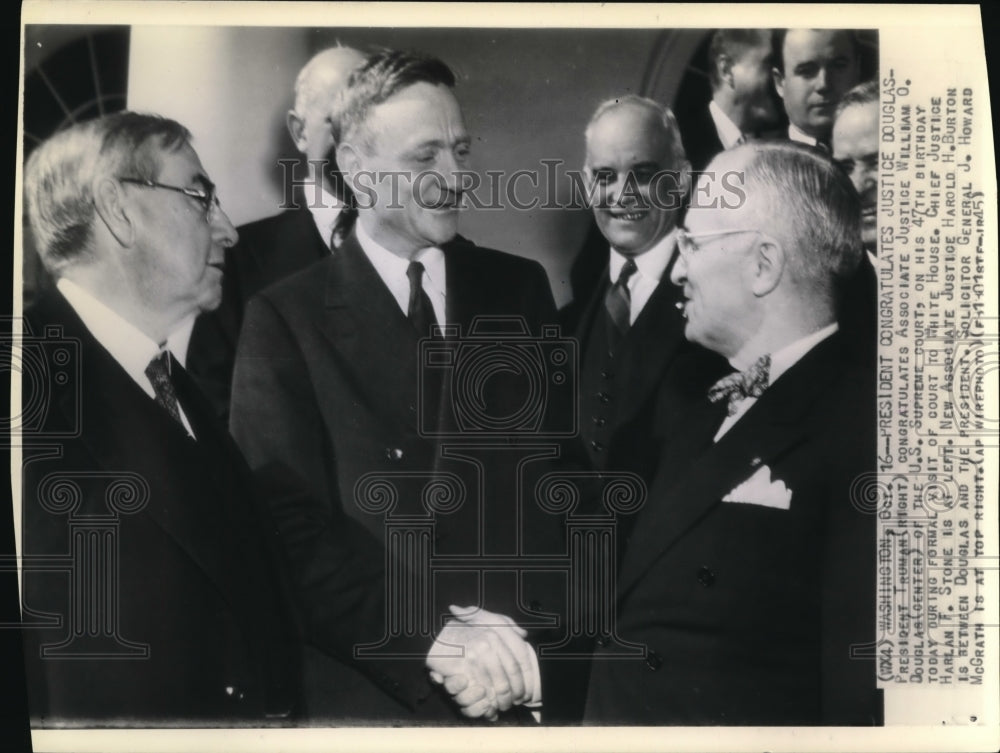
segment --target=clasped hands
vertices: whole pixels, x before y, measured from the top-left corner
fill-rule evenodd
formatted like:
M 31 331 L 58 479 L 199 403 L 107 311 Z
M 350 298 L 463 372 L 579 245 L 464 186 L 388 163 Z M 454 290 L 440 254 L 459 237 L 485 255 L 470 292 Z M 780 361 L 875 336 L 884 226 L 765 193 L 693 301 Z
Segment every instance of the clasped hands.
M 537 660 L 533 649 L 525 640 L 527 633 L 510 618 L 473 607 L 449 606 L 454 618 L 445 625 L 429 652 L 426 663 L 432 680 L 445 688 L 465 716 L 495 721 L 500 713 L 520 703 L 533 708 L 541 705 L 541 691 Z

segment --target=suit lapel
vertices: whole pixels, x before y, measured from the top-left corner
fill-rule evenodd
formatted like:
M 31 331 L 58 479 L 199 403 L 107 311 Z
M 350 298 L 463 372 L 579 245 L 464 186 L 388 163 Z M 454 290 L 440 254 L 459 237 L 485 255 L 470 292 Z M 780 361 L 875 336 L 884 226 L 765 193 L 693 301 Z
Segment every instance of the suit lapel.
M 843 367 L 842 344 L 836 335 L 818 345 L 778 379 L 747 412 L 717 443 L 710 443 L 725 413 L 705 400 L 691 415 L 672 443 L 666 447 L 646 504 L 635 525 L 635 532 L 624 556 L 617 595 L 622 597 L 647 569 L 718 503 L 725 495 L 762 465 L 770 465 L 803 440 L 811 428 L 804 419 L 808 408 L 839 375 Z M 689 451 L 684 448 L 684 443 L 694 445 Z
M 393 422 L 416 427 L 418 348 L 419 337 L 352 234 L 338 249 L 327 269 L 324 330 L 332 345 L 343 358 L 343 369 L 354 376 L 358 393 L 367 397 L 370 409 L 377 415 L 384 415 Z

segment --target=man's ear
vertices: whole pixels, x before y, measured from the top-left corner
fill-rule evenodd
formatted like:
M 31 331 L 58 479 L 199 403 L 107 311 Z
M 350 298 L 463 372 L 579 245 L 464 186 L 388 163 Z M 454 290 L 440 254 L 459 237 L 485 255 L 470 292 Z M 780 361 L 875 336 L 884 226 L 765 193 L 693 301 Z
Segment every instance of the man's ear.
M 785 252 L 781 244 L 770 236 L 762 235 L 753 260 L 751 290 L 756 297 L 762 297 L 771 293 L 779 284 L 783 276 L 787 260 Z
M 103 176 L 95 181 L 92 188 L 95 210 L 102 223 L 121 245 L 127 247 L 132 245 L 135 235 L 134 219 L 126 205 L 121 182 Z
M 783 101 L 784 97 L 783 94 L 784 74 L 776 67 L 772 67 L 772 77 L 777 94 Z
M 723 53 L 717 56 L 716 63 L 719 80 L 726 83 L 730 88 L 734 88 L 734 82 L 732 72 L 732 60 L 728 54 Z
M 308 145 L 305 133 L 305 120 L 301 117 L 293 110 L 289 110 L 286 116 L 286 124 L 290 135 L 298 151 L 305 152 Z
M 358 174 L 362 167 L 362 159 L 357 147 L 350 143 L 342 142 L 335 147 L 335 157 L 337 166 L 344 177 L 345 182 L 356 192 L 357 190 Z M 374 178 L 369 180 L 369 184 L 373 182 Z

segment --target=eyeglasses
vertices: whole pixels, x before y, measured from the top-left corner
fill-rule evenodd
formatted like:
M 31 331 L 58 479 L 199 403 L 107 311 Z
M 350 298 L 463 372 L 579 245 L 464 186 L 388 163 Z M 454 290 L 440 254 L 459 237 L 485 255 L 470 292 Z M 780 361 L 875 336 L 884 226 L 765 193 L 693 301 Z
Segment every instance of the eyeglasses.
M 720 237 L 727 235 L 752 232 L 753 233 L 761 233 L 761 230 L 753 228 L 745 228 L 714 231 L 706 231 L 698 233 L 691 233 L 683 228 L 678 228 L 676 232 L 679 252 L 685 257 L 689 257 L 699 249 L 699 244 L 693 239 L 698 238 Z
M 183 194 L 198 201 L 204 212 L 206 220 L 210 220 L 215 210 L 220 209 L 220 203 L 216 191 L 216 186 L 209 181 L 205 181 L 205 188 L 194 188 L 173 186 L 150 180 L 125 177 L 119 177 L 118 180 L 150 188 L 156 188 L 170 190 Z

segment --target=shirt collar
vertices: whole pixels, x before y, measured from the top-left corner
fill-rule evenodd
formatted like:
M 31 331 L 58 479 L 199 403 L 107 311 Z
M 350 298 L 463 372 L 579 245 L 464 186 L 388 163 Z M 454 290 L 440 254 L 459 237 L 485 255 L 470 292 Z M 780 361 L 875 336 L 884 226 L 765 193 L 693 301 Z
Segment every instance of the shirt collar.
M 810 146 L 817 146 L 818 140 L 814 137 L 807 134 L 793 124 L 789 124 L 788 131 L 789 139 L 793 141 L 806 144 Z
M 374 241 L 366 231 L 362 222 L 358 220 L 356 227 L 357 240 L 363 251 L 375 268 L 379 275 L 389 287 L 393 288 L 391 280 L 407 280 L 407 270 L 411 260 L 398 256 Z M 413 257 L 412 261 L 420 261 L 424 266 L 427 283 L 443 293 L 445 289 L 445 254 L 439 247 L 429 247 L 419 250 Z
M 674 228 L 651 248 L 642 254 L 630 257 L 623 254 L 611 247 L 610 252 L 609 273 L 612 282 L 616 281 L 627 259 L 632 258 L 635 262 L 639 273 L 643 276 L 658 282 L 662 277 L 671 259 L 674 249 L 676 228 Z
M 709 104 L 709 112 L 714 122 L 719 139 L 724 149 L 729 149 L 735 146 L 744 135 L 741 130 L 713 99 Z
M 773 384 L 779 377 L 796 363 L 807 353 L 821 342 L 834 334 L 839 328 L 836 321 L 822 328 L 785 346 L 771 354 L 771 362 L 768 383 Z M 750 367 L 754 361 L 742 364 L 742 359 L 730 359 L 730 364 L 735 368 L 742 371 Z
M 333 231 L 343 206 L 342 201 L 323 186 L 321 186 L 321 202 L 317 205 L 307 202 L 307 206 L 319 233 L 325 244 L 330 248 Z
M 62 276 L 56 283 L 59 291 L 71 305 L 91 334 L 130 375 L 141 384 L 145 381 L 145 369 L 153 358 L 161 351 L 161 347 L 144 333 L 79 285 Z M 196 316 L 192 315 L 184 320 L 168 337 L 164 349 L 170 350 L 181 366 L 185 366 L 187 349 Z

